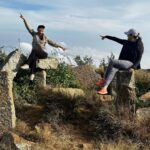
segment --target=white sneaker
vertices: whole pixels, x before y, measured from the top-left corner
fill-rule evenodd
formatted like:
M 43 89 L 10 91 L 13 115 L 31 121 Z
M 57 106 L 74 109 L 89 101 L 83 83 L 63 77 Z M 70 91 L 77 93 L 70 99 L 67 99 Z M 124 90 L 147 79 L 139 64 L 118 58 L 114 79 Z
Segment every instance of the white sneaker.
M 21 66 L 21 69 L 29 69 L 29 65 L 28 64 L 24 64 L 26 65 Z
M 30 75 L 30 80 L 33 81 L 35 77 L 35 75 L 33 74 Z

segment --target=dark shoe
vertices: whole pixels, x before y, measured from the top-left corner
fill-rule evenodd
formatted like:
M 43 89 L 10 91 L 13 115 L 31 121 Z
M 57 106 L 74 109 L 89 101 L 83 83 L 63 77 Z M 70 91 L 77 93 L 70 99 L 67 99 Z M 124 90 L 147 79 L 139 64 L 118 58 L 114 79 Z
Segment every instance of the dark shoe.
M 32 86 L 34 82 L 32 81 L 34 80 L 30 80 L 29 82 L 29 86 Z

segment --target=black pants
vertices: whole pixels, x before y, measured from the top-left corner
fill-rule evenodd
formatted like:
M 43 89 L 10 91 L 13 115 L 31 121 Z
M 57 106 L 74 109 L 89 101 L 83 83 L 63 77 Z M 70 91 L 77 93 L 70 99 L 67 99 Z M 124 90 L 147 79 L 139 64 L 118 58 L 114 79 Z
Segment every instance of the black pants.
M 34 50 L 34 48 L 29 56 L 28 60 L 27 61 L 28 66 L 29 64 L 30 70 L 31 68 L 30 74 L 35 74 L 37 70 L 36 67 L 36 63 L 37 59 L 46 59 L 48 57 L 48 53 L 42 50 Z

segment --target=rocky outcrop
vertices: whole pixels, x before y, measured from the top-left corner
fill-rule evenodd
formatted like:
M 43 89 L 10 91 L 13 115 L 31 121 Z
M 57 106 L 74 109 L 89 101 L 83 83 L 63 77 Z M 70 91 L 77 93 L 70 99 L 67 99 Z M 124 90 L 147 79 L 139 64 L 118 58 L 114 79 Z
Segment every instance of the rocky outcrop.
M 36 67 L 42 69 L 42 70 L 36 73 L 36 79 L 37 83 L 36 84 L 40 86 L 46 86 L 46 71 L 44 70 L 49 69 L 57 69 L 59 63 L 57 59 L 52 57 L 45 59 L 38 59 L 36 63 Z
M 73 72 L 76 77 L 80 82 L 80 83 L 83 88 L 90 89 L 95 87 L 95 83 L 100 79 L 101 79 L 101 76 L 97 73 L 95 72 L 95 68 L 89 65 L 84 65 L 80 66 L 73 68 Z
M 0 124 L 5 126 L 6 127 L 11 128 L 15 127 L 16 121 L 15 109 L 14 104 L 12 88 L 13 84 L 10 76 L 9 73 L 5 72 L 0 72 Z
M 11 52 L 6 59 L 5 63 L 1 66 L 0 75 L 0 124 L 3 125 L 8 128 L 14 128 L 16 123 L 15 109 L 14 104 L 12 88 L 13 88 L 13 80 L 17 73 L 17 72 L 22 64 L 24 63 L 25 58 L 21 53 L 19 50 L 14 50 L 16 51 Z
M 20 50 L 18 50 L 18 49 L 14 51 L 9 54 L 6 59 L 4 65 L 3 63 L 0 69 L 1 72 L 5 72 L 9 73 L 11 79 L 13 80 L 17 73 L 20 68 L 20 66 L 24 64 L 24 62 L 26 59 L 26 57 L 22 54 Z
M 117 74 L 116 81 L 116 108 L 119 114 L 123 113 L 123 115 L 125 111 L 126 114 L 127 115 L 132 118 L 135 113 L 135 103 L 136 99 L 135 86 L 135 79 L 134 72 L 123 71 L 119 71 Z
M 5 61 L 6 62 L 2 64 L 0 70 L 0 124 L 5 126 L 8 128 L 14 128 L 16 123 L 15 109 L 14 104 L 12 88 L 13 88 L 13 80 L 21 66 L 22 65 L 23 65 L 26 59 L 26 57 L 22 54 L 20 50 L 17 49 L 9 54 L 6 59 Z M 37 62 L 37 67 L 43 70 L 41 71 L 40 69 L 40 71 L 37 75 L 37 84 L 41 86 L 46 86 L 46 74 L 45 69 L 56 69 L 58 65 L 58 63 L 57 59 L 53 58 L 50 58 L 46 59 L 39 59 Z

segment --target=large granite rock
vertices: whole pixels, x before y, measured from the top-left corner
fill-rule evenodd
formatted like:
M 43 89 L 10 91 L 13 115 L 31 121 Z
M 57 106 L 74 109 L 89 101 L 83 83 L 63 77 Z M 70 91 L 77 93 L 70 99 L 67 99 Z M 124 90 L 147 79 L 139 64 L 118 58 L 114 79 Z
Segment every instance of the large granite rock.
M 124 71 L 120 71 L 117 73 L 116 82 L 117 82 L 116 85 L 116 108 L 119 114 L 123 114 L 122 113 L 127 115 L 132 118 L 134 115 L 135 117 L 135 103 L 136 99 L 135 86 L 135 76 L 134 72 Z
M 20 68 L 20 66 L 24 64 L 24 62 L 26 59 L 26 57 L 22 54 L 20 50 L 16 49 L 16 50 L 11 52 L 7 57 L 5 61 L 2 65 L 0 69 L 1 72 L 8 72 L 10 75 L 12 79 L 13 80 L 17 73 Z
M 11 52 L 6 59 L 5 63 L 1 66 L 0 75 L 0 124 L 1 124 L 8 128 L 14 128 L 16 123 L 15 107 L 14 106 L 13 94 L 12 90 L 13 86 L 13 80 L 17 73 L 17 72 L 22 64 L 24 63 L 25 59 L 25 58 L 21 53 L 19 50 L 14 50 L 16 51 Z
M 13 96 L 12 88 L 13 86 L 13 82 L 9 74 L 10 73 L 4 72 L 0 72 L 0 124 L 4 125 L 6 127 L 10 128 L 14 128 L 16 124 L 16 119 L 14 103 Z
M 95 72 L 95 68 L 90 65 L 82 65 L 84 66 L 80 66 L 73 68 L 73 72 L 77 79 L 79 80 L 82 87 L 87 89 L 91 89 L 92 87 L 92 90 L 95 86 L 95 84 L 100 78 L 101 80 L 101 76 L 97 73 Z

